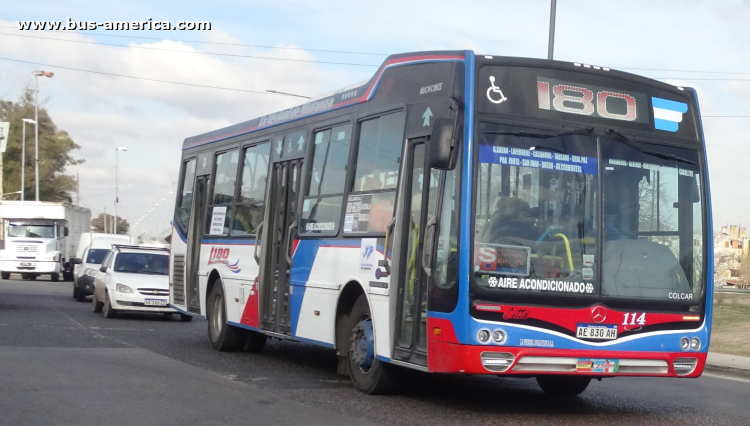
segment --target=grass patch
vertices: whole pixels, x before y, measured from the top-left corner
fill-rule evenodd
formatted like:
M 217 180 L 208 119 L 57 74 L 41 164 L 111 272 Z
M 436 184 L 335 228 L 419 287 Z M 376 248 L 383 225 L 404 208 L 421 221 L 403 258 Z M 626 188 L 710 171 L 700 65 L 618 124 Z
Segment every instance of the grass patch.
M 724 295 L 716 294 L 713 315 L 713 320 L 710 350 L 712 352 L 750 357 L 750 296 L 744 295 Z

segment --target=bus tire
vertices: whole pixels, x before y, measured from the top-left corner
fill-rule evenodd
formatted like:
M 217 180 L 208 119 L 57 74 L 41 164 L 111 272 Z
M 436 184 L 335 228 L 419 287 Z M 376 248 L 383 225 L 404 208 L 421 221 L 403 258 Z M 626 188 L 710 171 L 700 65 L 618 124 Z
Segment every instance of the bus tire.
M 105 292 L 105 300 L 103 305 L 102 312 L 105 318 L 111 319 L 116 317 L 117 312 L 112 307 L 110 299 L 108 292 Z
M 1 276 L 3 280 L 7 280 L 10 279 L 10 272 L 3 272 L 2 271 Z
M 207 305 L 208 331 L 209 338 L 214 349 L 221 351 L 235 351 L 239 349 L 243 346 L 245 337 L 242 329 L 229 325 L 226 318 L 226 301 L 222 283 L 220 279 L 217 279 L 209 296 Z
M 349 316 L 348 326 L 349 334 L 347 357 L 350 377 L 356 389 L 368 395 L 387 394 L 393 391 L 395 382 L 393 366 L 376 358 L 374 351 L 374 335 L 372 331 L 372 322 L 370 308 L 366 297 L 363 293 L 356 301 Z
M 251 330 L 247 330 L 246 333 L 247 337 L 245 342 L 244 351 L 255 353 L 260 353 L 263 349 L 266 343 L 267 339 L 266 335 L 256 331 Z
M 103 308 L 103 304 L 100 300 L 99 302 L 97 296 L 95 291 L 92 297 L 93 312 L 97 313 L 101 313 Z
M 544 392 L 550 395 L 560 397 L 574 397 L 585 391 L 591 381 L 591 377 L 573 376 L 566 376 L 544 375 L 535 377 L 537 382 Z

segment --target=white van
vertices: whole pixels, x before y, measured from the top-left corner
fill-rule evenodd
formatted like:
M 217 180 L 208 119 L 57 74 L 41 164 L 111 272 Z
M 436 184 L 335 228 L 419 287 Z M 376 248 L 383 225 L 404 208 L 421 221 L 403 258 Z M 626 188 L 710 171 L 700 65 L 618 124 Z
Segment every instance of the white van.
M 102 261 L 111 248 L 113 244 L 131 244 L 134 239 L 129 236 L 125 235 L 85 232 L 81 236 L 76 257 L 72 261 L 75 265 L 73 281 L 74 281 L 73 296 L 78 302 L 84 302 L 87 296 L 93 294 L 94 288 L 94 279 L 100 268 Z

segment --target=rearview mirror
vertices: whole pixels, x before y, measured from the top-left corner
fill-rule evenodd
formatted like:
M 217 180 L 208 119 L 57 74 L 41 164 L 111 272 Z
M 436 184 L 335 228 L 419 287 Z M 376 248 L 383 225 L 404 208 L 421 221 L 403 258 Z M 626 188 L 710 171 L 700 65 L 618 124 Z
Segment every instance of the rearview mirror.
M 71 263 L 75 265 L 78 265 L 83 263 L 81 258 L 71 258 Z
M 431 168 L 445 170 L 450 170 L 455 167 L 458 144 L 458 140 L 461 132 L 460 125 L 457 119 L 441 118 L 436 118 L 430 139 L 429 152 L 429 163 Z
M 103 266 L 98 269 L 102 272 L 106 272 L 105 273 L 107 272 L 107 267 L 105 266 Z

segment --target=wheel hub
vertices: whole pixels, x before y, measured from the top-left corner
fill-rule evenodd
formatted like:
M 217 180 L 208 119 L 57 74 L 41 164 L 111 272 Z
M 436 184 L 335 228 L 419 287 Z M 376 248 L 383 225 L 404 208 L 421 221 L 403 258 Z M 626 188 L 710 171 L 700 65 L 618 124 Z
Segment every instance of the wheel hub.
M 374 358 L 374 339 L 373 335 L 372 322 L 370 318 L 366 317 L 361 320 L 353 329 L 351 343 L 351 355 L 354 362 L 362 372 L 367 373 L 372 366 Z

